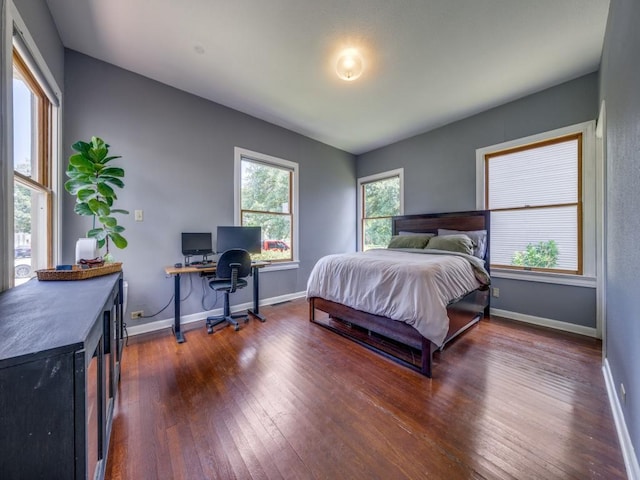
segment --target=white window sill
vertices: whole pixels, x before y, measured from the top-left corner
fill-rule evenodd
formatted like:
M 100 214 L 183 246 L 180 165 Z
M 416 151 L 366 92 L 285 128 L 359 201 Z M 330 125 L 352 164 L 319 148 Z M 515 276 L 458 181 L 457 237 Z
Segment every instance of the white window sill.
M 260 270 L 260 274 L 268 272 L 277 271 L 297 269 L 299 268 L 299 261 L 293 261 L 289 262 L 282 262 L 274 263 L 261 269 Z
M 597 284 L 597 278 L 590 276 L 585 276 L 562 274 L 536 272 L 516 271 L 495 268 L 491 270 L 491 278 L 503 278 L 523 281 L 538 282 L 592 288 L 596 288 Z

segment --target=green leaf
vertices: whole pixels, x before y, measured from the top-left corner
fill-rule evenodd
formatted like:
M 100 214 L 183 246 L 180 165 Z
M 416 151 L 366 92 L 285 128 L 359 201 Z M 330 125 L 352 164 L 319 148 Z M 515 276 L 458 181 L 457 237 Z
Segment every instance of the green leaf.
M 108 168 L 104 168 L 101 172 L 101 176 L 118 177 L 124 177 L 125 175 L 124 169 L 119 167 L 106 167 Z
M 91 144 L 92 148 L 96 149 L 104 147 L 109 148 L 101 138 L 96 136 L 92 136 L 91 140 Z
M 125 229 L 125 227 L 118 225 L 117 225 L 112 228 L 109 230 L 116 233 L 120 233 L 124 231 Z
M 104 217 L 102 216 L 98 218 L 100 222 L 104 224 L 107 227 L 111 228 L 117 225 L 117 219 L 113 217 Z
M 108 149 L 106 148 L 99 148 L 94 150 L 94 154 L 98 163 L 102 164 L 108 153 Z
M 121 209 L 112 209 L 111 211 L 112 215 L 114 213 L 127 214 L 131 213 L 127 210 Z
M 75 154 L 69 157 L 69 164 L 77 168 L 84 168 L 92 170 L 94 169 L 94 165 L 92 161 L 83 154 Z
M 76 178 L 74 178 L 65 182 L 64 187 L 66 191 L 73 195 L 76 195 L 78 191 L 79 191 L 85 187 L 86 187 L 86 182 L 84 182 L 80 179 Z
M 128 243 L 126 239 L 121 235 L 120 234 L 115 232 L 111 232 L 110 234 L 109 232 L 109 236 L 113 241 L 113 242 L 118 248 L 123 249 L 127 247 Z
M 101 174 L 101 180 L 107 183 L 109 183 L 120 188 L 123 188 L 125 184 L 119 178 L 107 176 L 102 176 Z
M 93 174 L 82 171 L 74 167 L 71 167 L 65 172 L 68 177 L 76 179 L 80 179 L 86 183 L 89 184 L 93 183 L 95 178 Z
M 90 188 L 83 188 L 76 193 L 77 197 L 81 202 L 85 202 L 91 199 L 96 197 L 96 191 Z
M 107 198 L 117 198 L 113 189 L 108 185 L 104 183 L 99 182 L 97 185 L 97 189 L 100 194 Z
M 71 177 L 78 174 L 83 174 L 91 177 L 95 176 L 95 169 L 91 166 L 76 166 L 68 163 L 66 174 Z
M 96 199 L 92 199 L 87 202 L 89 207 L 93 213 L 99 216 L 108 216 L 111 210 L 107 203 Z
M 98 240 L 103 240 L 105 239 L 107 235 L 107 231 L 105 229 L 101 228 L 95 228 L 86 233 L 89 238 L 95 238 Z
M 112 197 L 106 197 L 105 199 L 110 208 L 111 206 L 112 208 L 114 201 L 115 195 Z
M 119 155 L 115 156 L 110 156 L 103 159 L 102 164 L 104 165 L 112 160 L 120 158 L 123 158 Z
M 106 242 L 106 236 L 105 239 L 99 240 L 97 241 L 97 245 L 98 249 L 103 248 Z
M 82 141 L 78 141 L 72 145 L 72 149 L 79 152 L 83 153 L 87 153 L 88 151 L 91 147 L 91 145 L 87 143 Z
M 77 203 L 74 208 L 74 212 L 79 215 L 86 216 L 93 216 L 94 212 L 90 209 L 87 203 L 81 202 L 83 203 Z

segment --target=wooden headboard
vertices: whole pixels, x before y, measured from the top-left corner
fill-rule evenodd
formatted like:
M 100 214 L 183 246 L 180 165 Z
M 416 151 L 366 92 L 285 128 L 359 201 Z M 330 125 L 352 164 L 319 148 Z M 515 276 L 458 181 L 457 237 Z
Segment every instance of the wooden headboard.
M 392 217 L 392 235 L 398 235 L 400 231 L 428 233 L 437 233 L 438 228 L 466 231 L 481 230 L 487 230 L 487 246 L 484 259 L 488 269 L 490 262 L 490 211 L 486 210 L 473 211 L 446 213 L 420 214 L 398 216 Z

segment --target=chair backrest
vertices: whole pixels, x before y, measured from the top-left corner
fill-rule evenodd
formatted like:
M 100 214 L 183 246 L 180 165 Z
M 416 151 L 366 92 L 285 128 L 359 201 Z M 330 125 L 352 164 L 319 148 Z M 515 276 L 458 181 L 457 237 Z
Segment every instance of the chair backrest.
M 222 253 L 217 262 L 216 267 L 216 278 L 221 279 L 230 279 L 232 275 L 232 271 L 231 264 L 240 264 L 238 272 L 237 278 L 243 278 L 248 276 L 251 272 L 251 258 L 249 252 L 243 249 L 229 249 Z

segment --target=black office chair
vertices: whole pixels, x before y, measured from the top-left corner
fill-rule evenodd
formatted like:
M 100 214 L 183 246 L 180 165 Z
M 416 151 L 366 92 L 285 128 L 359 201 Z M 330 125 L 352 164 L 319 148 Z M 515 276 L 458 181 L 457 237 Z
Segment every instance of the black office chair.
M 246 250 L 240 249 L 230 249 L 221 254 L 217 262 L 216 271 L 216 277 L 209 282 L 209 286 L 217 292 L 224 291 L 224 314 L 221 316 L 208 317 L 206 321 L 207 333 L 213 333 L 213 327 L 224 322 L 234 325 L 235 330 L 238 331 L 240 327 L 236 319 L 244 318 L 248 323 L 248 316 L 246 313 L 242 314 L 231 314 L 230 309 L 229 294 L 234 292 L 238 289 L 244 288 L 249 283 L 244 279 L 251 274 L 251 259 L 250 255 Z

